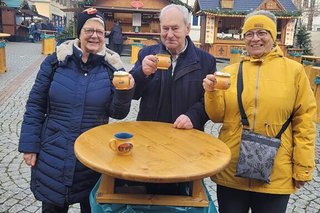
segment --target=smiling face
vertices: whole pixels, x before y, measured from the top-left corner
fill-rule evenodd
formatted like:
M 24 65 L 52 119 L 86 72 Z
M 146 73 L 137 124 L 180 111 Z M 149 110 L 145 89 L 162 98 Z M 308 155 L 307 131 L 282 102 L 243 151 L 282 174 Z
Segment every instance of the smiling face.
M 185 46 L 185 40 L 187 35 L 189 35 L 190 29 L 190 24 L 185 24 L 182 13 L 179 9 L 175 8 L 171 8 L 165 12 L 161 18 L 160 22 L 161 32 L 161 40 L 164 45 L 169 49 L 172 54 L 176 54 L 180 52 Z
M 88 19 L 90 20 L 86 21 L 81 30 L 79 38 L 80 40 L 80 45 L 82 50 L 84 54 L 88 54 L 90 53 L 95 54 L 101 50 L 105 44 L 104 30 L 104 26 L 100 21 L 92 19 Z
M 274 44 L 273 38 L 269 32 L 263 29 L 253 29 L 255 30 L 251 30 L 246 33 L 245 33 L 244 37 L 246 48 L 247 51 L 250 56 L 254 58 L 260 58 L 264 56 L 269 53 L 272 49 Z

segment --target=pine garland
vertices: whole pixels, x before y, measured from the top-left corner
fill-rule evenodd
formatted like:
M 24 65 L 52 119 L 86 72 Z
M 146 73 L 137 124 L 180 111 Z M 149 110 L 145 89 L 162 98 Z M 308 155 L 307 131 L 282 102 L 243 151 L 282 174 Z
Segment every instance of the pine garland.
M 242 11 L 226 10 L 224 9 L 222 10 L 218 8 L 216 9 L 203 10 L 203 12 L 205 12 L 214 15 L 220 15 L 237 16 L 244 16 L 250 13 L 250 12 L 254 12 L 252 10 Z M 269 11 L 275 14 L 275 16 L 280 17 L 297 17 L 301 16 L 301 11 Z

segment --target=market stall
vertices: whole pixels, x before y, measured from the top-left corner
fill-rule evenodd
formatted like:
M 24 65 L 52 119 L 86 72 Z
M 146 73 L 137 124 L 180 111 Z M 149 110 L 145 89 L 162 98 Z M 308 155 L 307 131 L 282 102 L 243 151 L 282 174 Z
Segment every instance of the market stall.
M 277 36 L 276 40 L 279 46 L 281 47 L 285 54 L 287 54 L 287 48 L 293 45 L 293 38 L 296 19 L 299 17 L 300 13 L 291 1 L 292 0 L 259 0 L 255 1 L 233 0 L 213 0 L 209 2 L 202 0 L 196 0 L 193 11 L 194 15 L 201 16 L 201 29 L 200 36 L 201 48 L 206 50 L 216 57 L 230 59 L 235 50 L 239 50 L 244 49 L 244 43 L 241 29 L 244 22 L 244 19 L 247 14 L 256 10 L 268 10 L 274 13 L 277 17 Z

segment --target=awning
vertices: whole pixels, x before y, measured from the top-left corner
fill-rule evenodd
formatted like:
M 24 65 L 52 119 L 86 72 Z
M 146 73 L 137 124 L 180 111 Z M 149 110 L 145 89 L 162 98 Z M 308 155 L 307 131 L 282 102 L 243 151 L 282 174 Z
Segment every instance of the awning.
M 83 10 L 83 8 L 78 8 L 75 7 L 71 8 L 66 8 L 60 9 L 64 12 L 79 12 Z

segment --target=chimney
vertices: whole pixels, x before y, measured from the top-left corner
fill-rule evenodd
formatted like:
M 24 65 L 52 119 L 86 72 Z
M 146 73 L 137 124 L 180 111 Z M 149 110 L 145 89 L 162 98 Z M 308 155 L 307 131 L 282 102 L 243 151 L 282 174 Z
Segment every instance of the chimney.
M 234 0 L 220 0 L 220 3 L 221 9 L 233 9 L 234 5 Z

